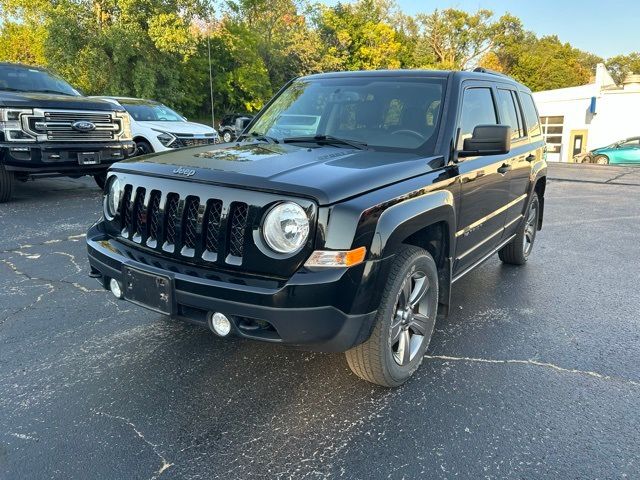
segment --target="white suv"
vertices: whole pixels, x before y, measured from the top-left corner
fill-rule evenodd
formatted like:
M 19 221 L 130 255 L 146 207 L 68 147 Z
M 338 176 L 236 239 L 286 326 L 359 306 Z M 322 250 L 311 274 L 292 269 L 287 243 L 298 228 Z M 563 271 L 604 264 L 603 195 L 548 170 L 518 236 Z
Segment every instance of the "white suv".
M 190 122 L 185 118 L 168 107 L 158 102 L 144 99 L 120 97 L 106 97 L 96 97 L 122 106 L 131 115 L 131 126 L 133 138 L 136 144 L 136 155 L 140 155 L 178 148 L 219 143 L 219 136 L 215 129 L 200 123 Z

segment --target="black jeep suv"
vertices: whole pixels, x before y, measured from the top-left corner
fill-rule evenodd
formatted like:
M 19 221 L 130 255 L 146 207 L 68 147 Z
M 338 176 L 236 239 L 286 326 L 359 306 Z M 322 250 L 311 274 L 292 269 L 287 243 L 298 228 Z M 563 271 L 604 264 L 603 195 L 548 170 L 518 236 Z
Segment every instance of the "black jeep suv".
M 121 108 L 110 103 L 84 97 L 62 79 L 43 69 L 18 64 L 0 63 L 0 203 L 10 200 L 14 181 L 46 176 L 65 176 L 78 177 L 92 174 L 99 186 L 103 187 L 108 166 L 115 162 L 126 158 L 133 153 L 135 146 L 131 140 L 130 121 L 128 114 Z
M 497 252 L 504 263 L 522 265 L 527 261 L 542 223 L 547 167 L 538 116 L 530 91 L 510 78 L 483 70 L 475 72 L 381 71 L 321 74 L 296 79 L 283 88 L 253 120 L 238 143 L 221 147 L 199 147 L 116 164 L 110 169 L 104 202 L 104 217 L 89 230 L 87 238 L 91 274 L 115 295 L 158 312 L 206 324 L 221 337 L 233 332 L 241 337 L 325 351 L 345 351 L 350 368 L 362 378 L 384 386 L 399 386 L 417 370 L 429 343 L 437 315 L 447 315 L 453 283 Z

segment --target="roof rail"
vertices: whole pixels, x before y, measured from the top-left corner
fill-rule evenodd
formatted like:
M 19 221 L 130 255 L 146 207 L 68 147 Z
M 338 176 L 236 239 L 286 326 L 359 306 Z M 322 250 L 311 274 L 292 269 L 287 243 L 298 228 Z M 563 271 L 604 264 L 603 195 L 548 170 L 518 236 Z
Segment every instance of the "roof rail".
M 490 74 L 499 76 L 507 78 L 512 78 L 507 75 L 503 73 L 482 67 L 477 67 L 473 69 L 473 72 Z

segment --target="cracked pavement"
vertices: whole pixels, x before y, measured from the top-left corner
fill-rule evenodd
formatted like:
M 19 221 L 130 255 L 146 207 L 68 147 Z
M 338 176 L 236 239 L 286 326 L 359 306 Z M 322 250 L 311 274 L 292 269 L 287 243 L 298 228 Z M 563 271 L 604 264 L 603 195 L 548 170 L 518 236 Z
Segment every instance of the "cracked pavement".
M 19 185 L 15 201 L 0 208 L 0 479 L 52 479 L 349 478 L 637 478 L 640 474 L 640 280 L 637 261 L 640 256 L 640 171 L 600 168 L 552 167 L 547 193 L 545 224 L 526 268 L 503 267 L 496 257 L 455 284 L 451 317 L 438 322 L 424 365 L 405 387 L 389 391 L 364 383 L 351 374 L 342 355 L 312 353 L 236 339 L 219 339 L 203 328 L 170 320 L 113 298 L 88 277 L 83 234 L 100 211 L 100 194 L 89 180 L 54 179 Z

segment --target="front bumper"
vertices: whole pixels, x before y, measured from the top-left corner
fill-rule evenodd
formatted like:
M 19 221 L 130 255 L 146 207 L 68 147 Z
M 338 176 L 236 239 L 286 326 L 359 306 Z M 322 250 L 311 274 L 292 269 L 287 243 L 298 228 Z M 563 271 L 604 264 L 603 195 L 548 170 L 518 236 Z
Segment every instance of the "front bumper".
M 88 255 L 92 273 L 107 289 L 110 279 L 123 280 L 123 266 L 127 266 L 170 276 L 175 286 L 175 316 L 200 324 L 206 324 L 209 313 L 221 312 L 232 320 L 234 333 L 239 336 L 252 339 L 287 344 L 318 351 L 344 351 L 366 340 L 370 336 L 377 310 L 366 311 L 371 305 L 372 287 L 375 283 L 375 272 L 379 272 L 386 260 L 368 262 L 349 269 L 329 269 L 315 272 L 301 271 L 286 279 L 258 277 L 181 265 L 157 256 L 140 252 L 106 236 L 96 224 L 87 234 Z
M 93 143 L 32 143 L 4 142 L 0 143 L 0 160 L 4 165 L 6 170 L 18 172 L 30 175 L 47 174 L 56 174 L 74 176 L 79 176 L 104 171 L 113 163 L 127 158 L 135 152 L 135 143 L 131 141 L 125 142 Z M 87 165 L 80 164 L 78 154 L 89 152 L 94 153 L 100 158 L 100 163 Z

